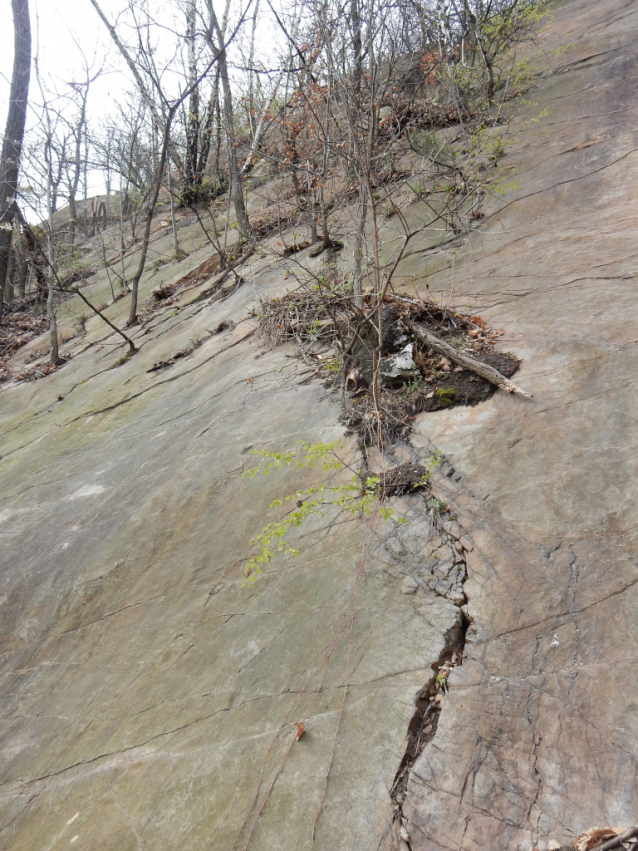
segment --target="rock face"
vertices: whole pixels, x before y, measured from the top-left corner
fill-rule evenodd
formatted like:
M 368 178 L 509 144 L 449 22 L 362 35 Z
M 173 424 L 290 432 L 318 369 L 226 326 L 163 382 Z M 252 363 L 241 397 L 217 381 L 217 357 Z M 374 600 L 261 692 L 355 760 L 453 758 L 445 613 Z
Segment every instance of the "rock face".
M 338 405 L 319 384 L 299 385 L 299 362 L 254 344 L 252 321 L 241 320 L 255 295 L 246 287 L 220 306 L 187 308 L 177 317 L 152 325 L 139 354 L 113 369 L 120 353 L 92 348 L 51 378 L 5 389 L 2 473 L 2 694 L 0 832 L 2 849 L 66 848 L 77 835 L 76 848 L 243 848 L 300 721 L 306 734 L 293 746 L 252 837 L 250 849 L 309 848 L 347 681 L 347 701 L 316 840 L 324 848 L 372 847 L 393 827 L 388 785 L 397 769 L 415 697 L 444 648 L 446 633 L 459 621 L 458 609 L 445 598 L 403 596 L 401 571 L 371 556 L 360 574 L 367 529 L 356 519 L 322 517 L 306 532 L 299 560 L 274 560 L 253 589 L 242 587 L 242 561 L 251 553 L 250 540 L 272 517 L 271 500 L 312 483 L 313 475 L 289 472 L 250 480 L 240 473 L 256 464 L 252 448 L 294 449 L 300 439 L 329 441 L 342 436 Z M 207 340 L 190 355 L 163 370 L 144 371 L 181 350 L 199 334 Z M 231 316 L 241 319 L 234 329 L 207 336 L 205 329 Z M 269 285 L 259 274 L 255 268 L 256 287 Z M 355 631 L 348 630 L 356 600 Z
M 638 31 L 637 5 L 606 0 L 560 4 L 543 43 L 553 68 L 530 97 L 541 117 L 536 134 L 522 138 L 508 159 L 518 188 L 488 219 L 489 224 L 461 273 L 460 301 L 509 331 L 506 344 L 525 360 L 516 380 L 535 397 L 523 402 L 497 393 L 491 405 L 424 416 L 418 429 L 451 457 L 464 480 L 447 490 L 474 542 L 465 588 L 473 624 L 468 634 L 467 660 L 450 675 L 451 689 L 435 736 L 412 771 L 405 808 L 412 849 L 545 848 L 548 837 L 564 842 L 590 825 L 638 822 L 638 690 L 635 661 L 638 633 L 636 429 L 638 406 L 632 389 L 638 367 L 635 288 L 638 272 L 634 233 L 637 209 L 632 187 L 638 176 L 635 125 L 637 115 L 635 38 Z
M 39 381 L 9 386 L 2 391 L 1 536 L 2 716 L 0 722 L 0 848 L 5 849 L 205 849 L 310 849 L 315 829 L 315 847 L 353 849 L 393 841 L 395 827 L 389 790 L 401 760 L 416 697 L 460 624 L 460 610 L 448 599 L 433 594 L 403 595 L 404 570 L 384 549 L 398 534 L 393 523 L 370 530 L 357 518 L 331 514 L 315 518 L 295 541 L 300 558 L 274 559 L 253 588 L 241 587 L 251 538 L 278 515 L 268 507 L 273 500 L 325 479 L 323 471 L 289 469 L 250 479 L 241 473 L 257 464 L 253 449 L 290 450 L 306 442 L 342 440 L 344 459 L 355 460 L 358 450 L 338 425 L 341 403 L 317 382 L 307 383 L 306 368 L 285 346 L 271 351 L 257 346 L 250 312 L 257 296 L 286 288 L 273 258 L 263 256 L 241 271 L 251 284 L 232 289 L 224 300 L 194 300 L 211 284 L 207 276 L 150 315 L 135 335 L 141 351 L 127 361 L 121 345 L 94 319 L 84 320 L 88 335 L 69 344 L 76 356 L 59 372 Z M 209 252 L 192 226 L 179 232 L 189 259 L 144 279 L 143 299 L 163 280 L 165 290 L 191 270 L 197 276 Z M 403 504 L 413 545 L 423 549 L 430 531 L 421 496 Z M 78 321 L 79 306 L 72 300 L 61 306 L 61 326 Z M 99 276 L 89 290 L 97 304 L 109 294 L 107 279 Z M 108 307 L 111 318 L 123 324 L 127 306 L 124 298 Z M 306 726 L 303 737 L 295 742 L 296 721 Z
M 421 495 L 397 498 L 394 505 L 408 523 L 373 526 L 327 513 L 301 532 L 299 559 L 274 559 L 252 589 L 241 586 L 251 538 L 271 519 L 273 499 L 320 481 L 321 472 L 286 470 L 265 477 L 242 478 L 257 448 L 291 450 L 301 441 L 343 440 L 346 460 L 358 452 L 337 426 L 340 401 L 302 374 L 306 368 L 285 349 L 259 348 L 250 312 L 258 295 L 287 289 L 280 271 L 267 257 L 256 257 L 241 272 L 250 285 L 228 290 L 220 300 L 193 301 L 208 279 L 158 312 L 138 331 L 139 353 L 129 360 L 93 318 L 71 362 L 53 376 L 1 390 L 0 563 L 0 847 L 7 850 L 114 849 L 302 851 L 313 846 L 324 851 L 374 849 L 525 849 L 567 839 L 592 825 L 638 822 L 638 690 L 635 659 L 638 630 L 636 403 L 638 311 L 635 307 L 637 183 L 636 4 L 613 0 L 558 4 L 542 42 L 549 65 L 515 124 L 520 135 L 503 162 L 517 187 L 497 198 L 456 270 L 456 297 L 508 332 L 505 346 L 524 359 L 516 382 L 535 395 L 528 401 L 498 393 L 486 404 L 421 416 L 411 443 L 390 460 L 424 462 L 437 446 L 455 465 L 434 475 L 434 492 L 452 508 L 456 519 L 433 531 Z M 452 670 L 437 731 L 412 768 L 403 804 L 404 829 L 395 821 L 389 792 L 402 759 L 417 697 L 467 626 L 464 664 Z M 191 257 L 145 277 L 143 295 L 202 267 L 211 255 L 194 228 L 179 237 Z M 428 280 L 431 290 L 451 288 L 444 250 Z M 401 268 L 406 280 L 425 273 L 418 244 Z M 68 301 L 60 321 L 77 322 L 81 307 Z M 124 299 L 108 309 L 116 321 L 127 314 Z M 98 275 L 92 290 L 106 295 L 109 282 Z M 306 726 L 297 742 L 295 721 Z

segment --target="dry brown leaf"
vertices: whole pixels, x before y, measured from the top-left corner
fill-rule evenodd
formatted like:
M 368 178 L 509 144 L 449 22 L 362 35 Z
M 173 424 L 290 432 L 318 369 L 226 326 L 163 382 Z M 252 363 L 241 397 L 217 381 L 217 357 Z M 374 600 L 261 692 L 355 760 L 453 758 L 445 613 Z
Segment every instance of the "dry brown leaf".
M 296 727 L 296 731 L 295 740 L 298 741 L 304 735 L 305 731 L 305 725 L 301 722 L 295 722 Z
M 470 316 L 470 320 L 474 323 L 482 326 L 486 326 L 487 324 L 486 320 L 484 319 L 479 315 L 472 315 L 474 316 Z

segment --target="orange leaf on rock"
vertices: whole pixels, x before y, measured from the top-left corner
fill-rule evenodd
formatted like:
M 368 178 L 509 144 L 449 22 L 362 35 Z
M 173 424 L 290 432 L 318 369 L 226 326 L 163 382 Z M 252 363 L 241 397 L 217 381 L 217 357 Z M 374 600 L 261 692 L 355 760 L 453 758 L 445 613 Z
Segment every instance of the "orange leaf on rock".
M 296 731 L 295 740 L 299 741 L 303 735 L 305 731 L 305 725 L 301 722 L 295 722 L 296 727 Z

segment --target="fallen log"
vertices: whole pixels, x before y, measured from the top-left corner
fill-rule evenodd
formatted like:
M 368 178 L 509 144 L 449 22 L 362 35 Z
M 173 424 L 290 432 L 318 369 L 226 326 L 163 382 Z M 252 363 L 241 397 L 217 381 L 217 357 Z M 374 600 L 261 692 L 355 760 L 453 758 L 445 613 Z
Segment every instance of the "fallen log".
M 477 360 L 469 355 L 459 351 L 428 330 L 417 325 L 406 317 L 402 317 L 402 322 L 420 342 L 459 365 L 470 370 L 506 392 L 519 394 L 526 397 L 532 396 L 513 383 L 494 368 Z
M 624 843 L 638 835 L 638 827 L 632 827 L 622 834 L 610 839 L 601 845 L 596 847 L 596 851 L 611 851 L 611 849 L 622 847 Z M 625 844 L 624 847 L 628 847 Z

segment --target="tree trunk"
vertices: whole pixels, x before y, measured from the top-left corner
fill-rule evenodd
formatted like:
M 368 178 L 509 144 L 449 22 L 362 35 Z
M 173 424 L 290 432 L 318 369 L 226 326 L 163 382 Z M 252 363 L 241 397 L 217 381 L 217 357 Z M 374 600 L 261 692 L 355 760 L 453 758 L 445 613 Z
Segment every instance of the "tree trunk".
M 199 150 L 199 158 L 196 171 L 197 182 L 201 184 L 210 153 L 211 139 L 213 131 L 213 124 L 216 114 L 219 127 L 219 110 L 218 106 L 219 82 L 219 67 L 216 66 L 213 87 L 210 99 L 203 133 Z M 218 155 L 217 155 L 215 176 L 218 177 Z
M 16 265 L 16 254 L 17 248 L 15 244 L 14 244 L 10 253 L 5 282 L 5 303 L 7 304 L 12 302 L 14 298 L 14 286 L 13 281 Z
M 25 126 L 31 63 L 31 33 L 28 0 L 12 0 L 12 7 L 14 23 L 14 57 L 9 107 L 0 163 L 0 321 L 2 317 L 4 298 L 4 287 L 12 240 L 12 225 L 15 213 L 20 158 Z
M 362 309 L 364 305 L 362 290 L 362 263 L 364 247 L 365 229 L 367 214 L 367 192 L 364 181 L 360 180 L 359 197 L 358 222 L 354 252 L 354 259 L 353 280 L 355 307 Z
M 124 255 L 124 225 L 125 205 L 128 194 L 124 194 L 122 186 L 122 178 L 120 175 L 120 190 L 119 195 L 120 207 L 119 226 L 120 224 L 119 237 L 120 250 L 121 272 L 121 282 L 123 290 L 127 291 L 128 287 L 126 281 L 126 275 Z
M 178 240 L 175 213 L 175 206 L 171 173 L 169 164 L 168 173 L 168 186 L 170 203 L 171 217 L 172 233 L 173 237 L 174 253 L 176 259 L 180 259 L 181 255 Z
M 218 41 L 218 48 L 215 47 L 212 41 L 212 33 L 207 34 L 209 41 L 217 54 L 223 93 L 224 111 L 224 116 L 229 162 L 230 189 L 236 216 L 239 233 L 241 241 L 247 241 L 249 233 L 249 224 L 238 165 L 237 152 L 237 146 L 234 129 L 234 119 L 232 93 L 230 85 L 224 36 L 217 19 L 211 0 L 207 0 L 212 27 L 215 31 Z
M 69 244 L 72 248 L 75 243 L 75 238 L 77 230 L 77 213 L 75 199 L 75 195 L 72 191 L 68 198 L 70 217 Z
M 169 149 L 171 125 L 175 112 L 181 101 L 169 109 L 165 124 L 159 163 L 153 193 L 148 208 L 140 256 L 139 264 L 131 285 L 132 294 L 130 311 L 127 325 L 132 326 L 138 322 L 137 309 L 139 284 L 144 271 L 148 250 L 152 220 L 159 194 Z
M 198 150 L 200 123 L 199 108 L 200 103 L 197 83 L 197 68 L 195 44 L 196 32 L 197 0 L 188 0 L 187 11 L 187 32 L 186 36 L 188 59 L 189 86 L 191 90 L 188 107 L 188 115 L 186 127 L 186 155 L 184 196 L 186 201 L 196 201 L 200 194 L 200 188 L 198 184 Z
M 28 267 L 25 254 L 25 242 L 23 236 L 16 245 L 17 278 L 18 282 L 18 296 L 21 300 L 25 298 L 25 289 Z

